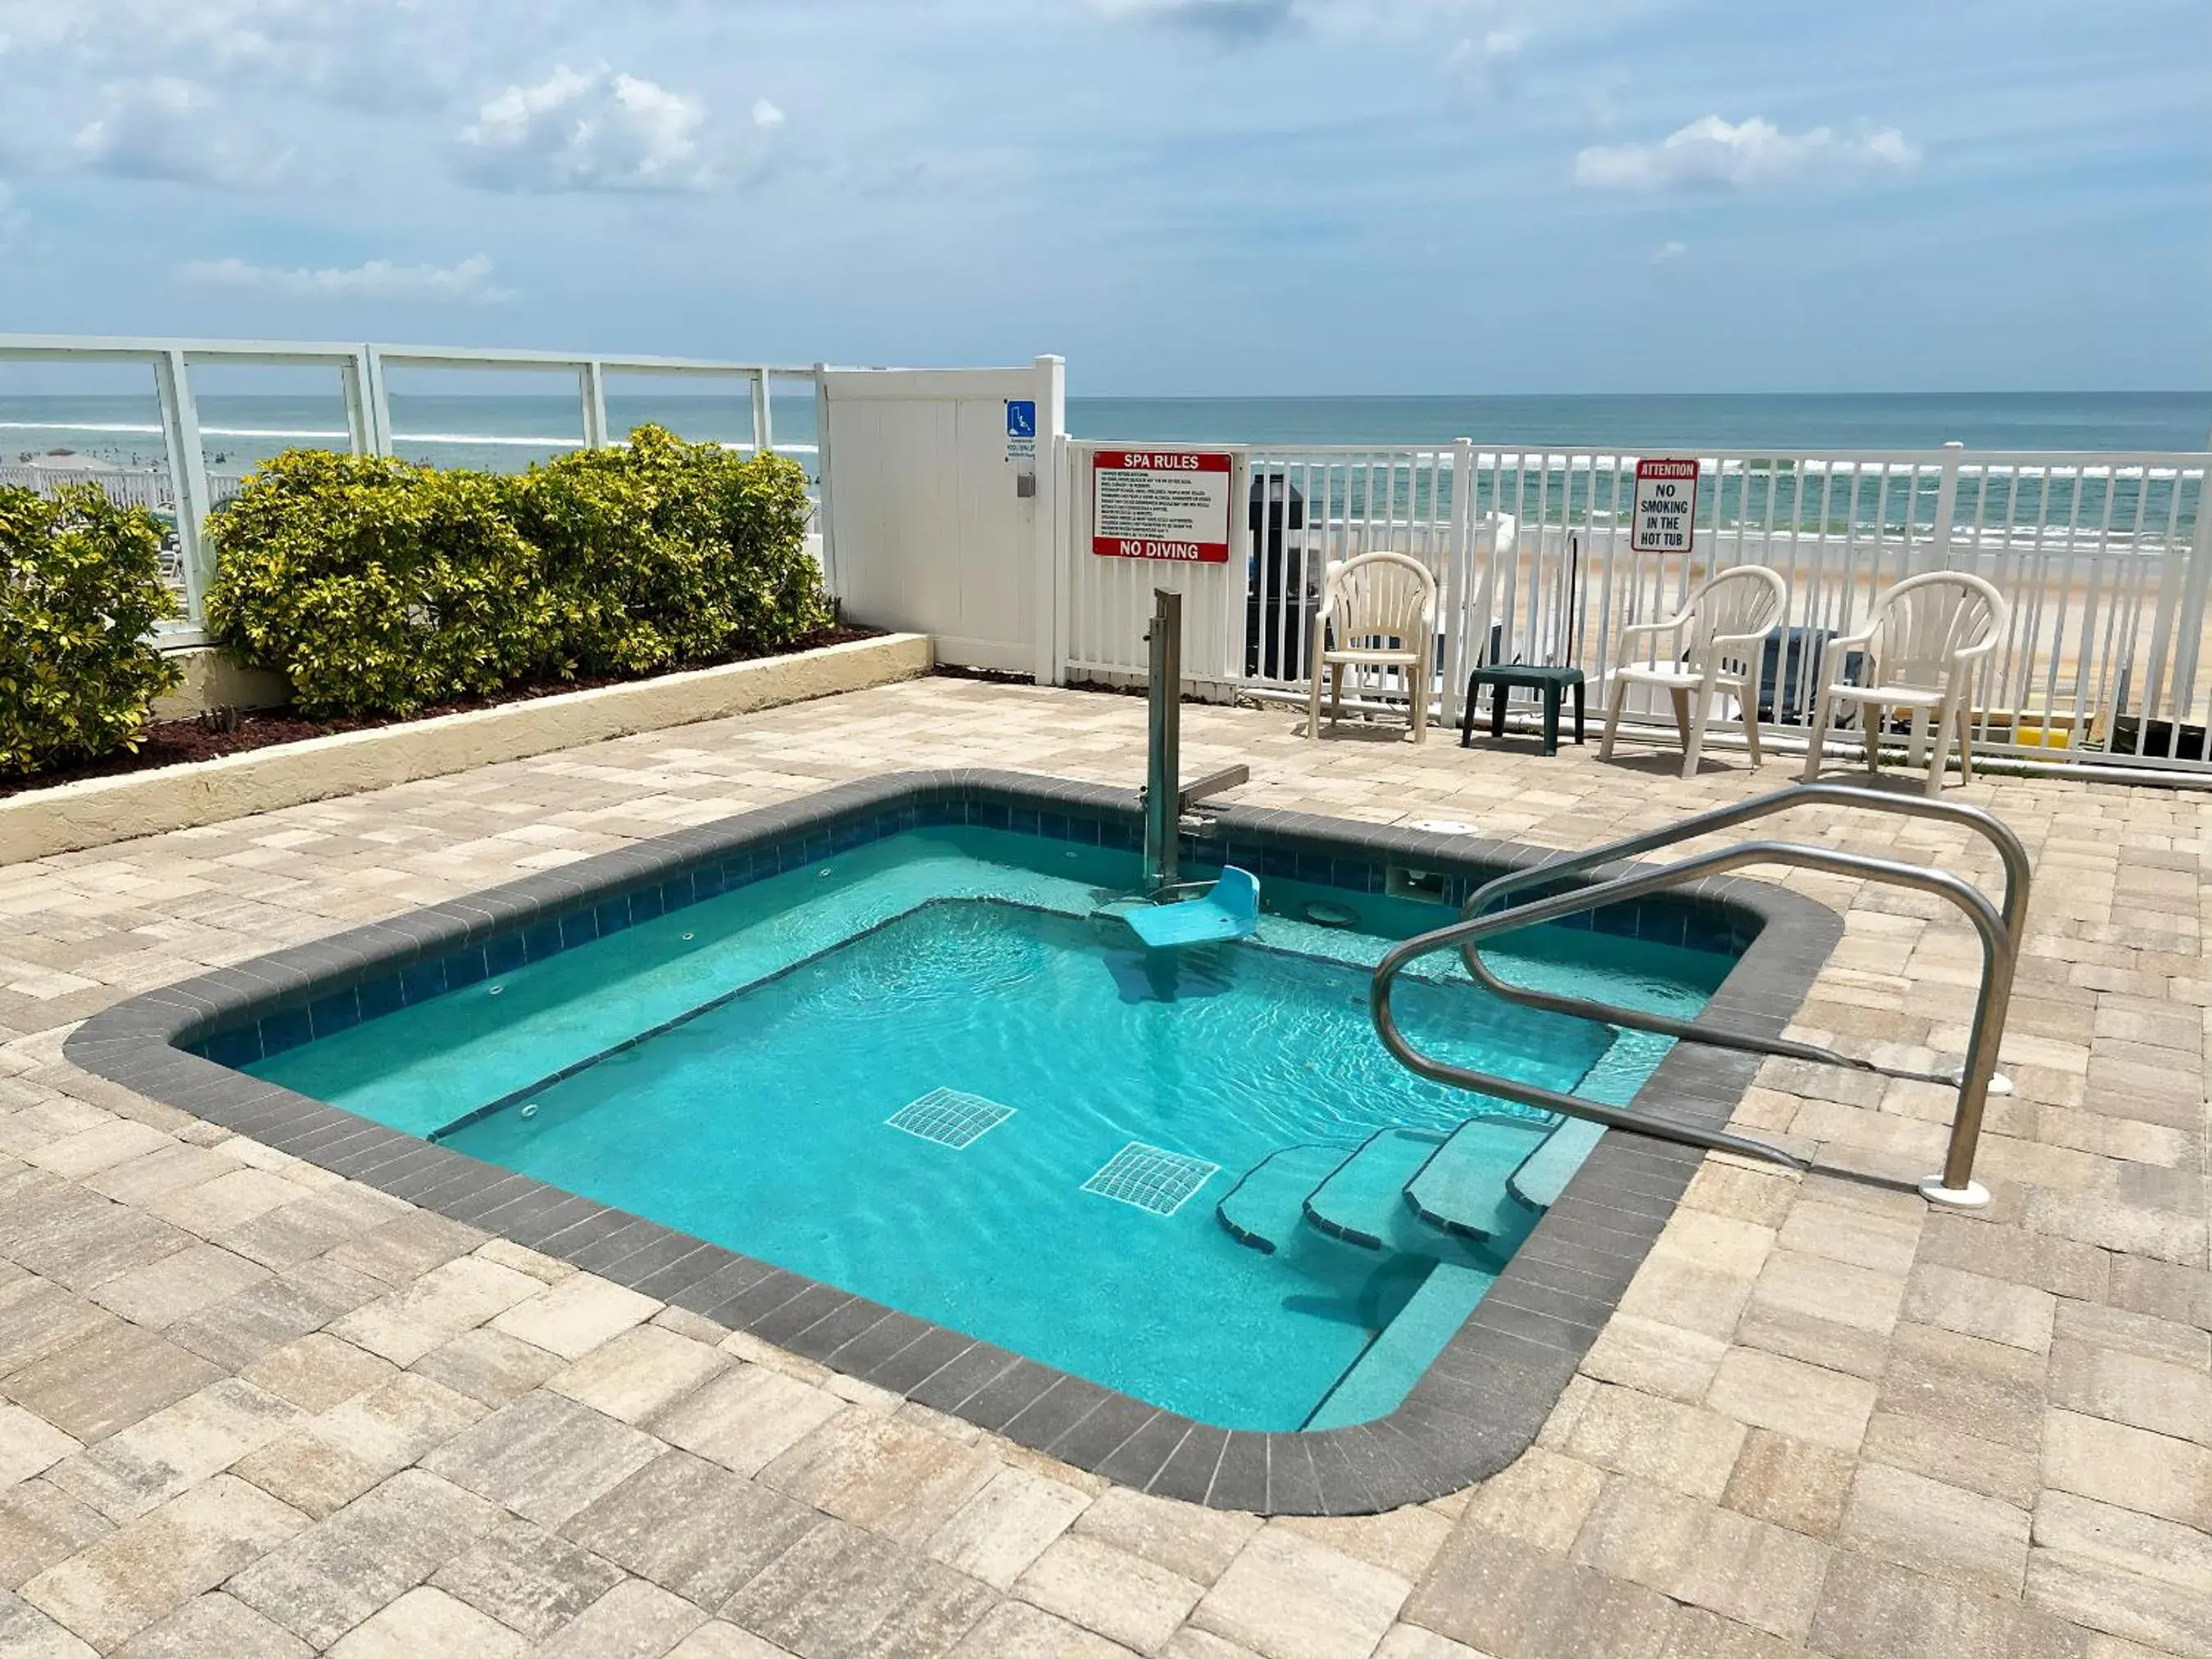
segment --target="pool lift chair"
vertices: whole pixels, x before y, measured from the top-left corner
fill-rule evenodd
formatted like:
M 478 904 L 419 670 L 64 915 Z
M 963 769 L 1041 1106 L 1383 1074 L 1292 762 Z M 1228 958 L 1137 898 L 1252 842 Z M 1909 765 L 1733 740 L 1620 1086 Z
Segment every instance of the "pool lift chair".
M 1181 593 L 1160 588 L 1155 594 L 1155 612 L 1147 631 L 1149 652 L 1147 779 L 1141 795 L 1145 816 L 1145 890 L 1133 900 L 1116 902 L 1120 913 L 1148 948 L 1162 949 L 1241 939 L 1254 933 L 1260 913 L 1260 883 L 1252 872 L 1231 865 L 1215 883 L 1179 881 L 1179 839 L 1185 815 L 1201 800 L 1249 781 L 1249 766 L 1236 764 L 1182 787 L 1179 782 Z

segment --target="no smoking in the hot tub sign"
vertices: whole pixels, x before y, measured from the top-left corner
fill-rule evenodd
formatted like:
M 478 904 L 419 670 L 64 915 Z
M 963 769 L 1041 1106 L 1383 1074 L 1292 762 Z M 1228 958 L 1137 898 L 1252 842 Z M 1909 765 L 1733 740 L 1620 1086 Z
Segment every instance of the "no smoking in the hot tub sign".
M 1692 544 L 1699 467 L 1696 459 L 1644 459 L 1636 466 L 1632 548 L 1637 553 L 1688 552 Z

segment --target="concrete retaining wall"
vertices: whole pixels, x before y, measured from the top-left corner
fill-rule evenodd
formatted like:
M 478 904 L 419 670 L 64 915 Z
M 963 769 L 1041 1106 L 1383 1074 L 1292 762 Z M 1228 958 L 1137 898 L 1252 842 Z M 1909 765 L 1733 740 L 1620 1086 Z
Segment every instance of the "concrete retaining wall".
M 283 674 L 240 666 L 219 647 L 199 645 L 166 653 L 181 669 L 183 678 L 175 690 L 155 700 L 151 714 L 155 720 L 186 719 L 212 708 L 228 707 L 249 710 L 283 707 L 290 701 L 290 687 Z
M 933 666 L 932 641 L 927 635 L 898 634 L 812 650 L 253 750 L 206 762 L 70 782 L 0 799 L 0 865 L 426 778 L 644 731 L 669 727 L 873 686 L 925 673 Z

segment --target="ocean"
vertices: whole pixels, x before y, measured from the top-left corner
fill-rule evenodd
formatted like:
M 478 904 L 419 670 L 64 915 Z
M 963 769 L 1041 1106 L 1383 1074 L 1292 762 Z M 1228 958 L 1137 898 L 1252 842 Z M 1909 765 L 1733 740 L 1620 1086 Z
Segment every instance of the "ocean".
M 1930 449 L 1956 440 L 1972 449 L 2149 452 L 2203 451 L 2212 438 L 2212 392 L 2027 393 L 1565 395 L 1158 398 L 1070 398 L 1067 422 L 1074 435 L 1144 442 L 1245 442 L 1266 445 L 1432 443 L 1468 437 L 1486 449 L 1541 446 L 1809 452 Z M 557 453 L 580 435 L 579 406 L 572 398 L 538 395 L 394 396 L 390 404 L 401 453 L 443 465 L 514 470 Z M 0 395 L 0 465 L 60 447 L 129 465 L 158 465 L 165 456 L 152 396 Z M 294 442 L 343 447 L 344 407 L 332 396 L 203 394 L 198 404 L 207 461 L 218 471 L 238 471 Z M 654 419 L 695 440 L 750 441 L 750 407 L 744 397 L 609 395 L 609 423 L 618 431 Z M 811 447 L 815 439 L 815 403 L 805 396 L 774 398 L 772 420 L 780 443 Z
M 2203 451 L 2212 436 L 2212 391 L 2195 392 L 1849 394 L 1626 394 L 1376 398 L 1069 398 L 1068 426 L 1080 436 L 1268 443 L 1443 442 L 1466 436 L 1485 448 L 1534 446 L 1794 450 L 1881 450 L 1934 448 L 1955 440 L 1972 448 L 2158 452 Z

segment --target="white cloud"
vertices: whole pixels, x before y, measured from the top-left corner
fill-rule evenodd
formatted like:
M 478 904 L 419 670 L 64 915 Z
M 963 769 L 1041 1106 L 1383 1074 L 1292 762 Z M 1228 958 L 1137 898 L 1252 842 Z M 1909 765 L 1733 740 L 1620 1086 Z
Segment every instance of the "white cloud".
M 209 88 L 175 76 L 161 76 L 111 84 L 106 90 L 101 112 L 76 132 L 71 146 L 77 159 L 97 170 L 121 176 L 245 187 L 267 185 L 283 177 L 290 152 L 278 149 L 234 119 Z
M 1656 144 L 1586 147 L 1575 158 L 1575 183 L 1593 189 L 1647 191 L 1698 189 L 1749 189 L 1803 179 L 1904 172 L 1917 165 L 1921 153 L 1895 127 L 1852 137 L 1840 136 L 1825 125 L 1794 136 L 1757 117 L 1733 125 L 1717 115 L 1708 115 L 1678 130 Z
M 1494 16 L 1501 0 L 1082 0 L 1086 9 L 1106 18 L 1177 27 L 1230 40 L 1255 39 L 1296 29 L 1333 37 L 1374 40 L 1419 38 L 1440 30 L 1465 31 L 1472 21 Z
M 464 170 L 476 181 L 492 188 L 523 191 L 678 191 L 705 188 L 714 181 L 714 169 L 699 141 L 706 111 L 702 100 L 665 89 L 651 81 L 599 68 L 583 74 L 562 65 L 535 86 L 513 85 L 481 106 L 476 121 L 459 133 Z
M 764 131 L 772 131 L 781 126 L 786 121 L 785 111 L 765 97 L 757 100 L 751 109 L 751 118 L 755 126 Z
M 1656 264 L 1670 263 L 1680 260 L 1686 253 L 1686 244 L 1678 240 L 1670 240 L 1659 245 L 1651 254 L 1651 262 Z
M 1275 33 L 1292 21 L 1296 9 L 1291 0 L 1091 0 L 1095 9 L 1112 18 L 1124 18 L 1182 27 L 1228 40 L 1254 40 Z
M 73 70 L 100 78 L 174 74 L 180 64 L 203 83 L 294 91 L 307 88 L 376 111 L 441 98 L 470 64 L 509 51 L 518 27 L 551 27 L 564 0 L 480 0 L 468 6 L 423 4 L 420 0 L 0 0 L 0 49 L 49 70 Z
M 489 258 L 477 254 L 448 267 L 398 264 L 380 258 L 350 268 L 278 268 L 254 264 L 235 257 L 187 264 L 179 274 L 195 283 L 295 295 L 410 299 L 495 303 L 512 297 L 511 291 L 492 286 L 493 264 Z
M 1526 36 L 1516 30 L 1492 29 L 1480 36 L 1471 36 L 1459 41 L 1445 59 L 1445 73 L 1460 92 L 1471 99 L 1484 100 L 1498 95 L 1508 88 L 1510 71 L 1524 46 Z

